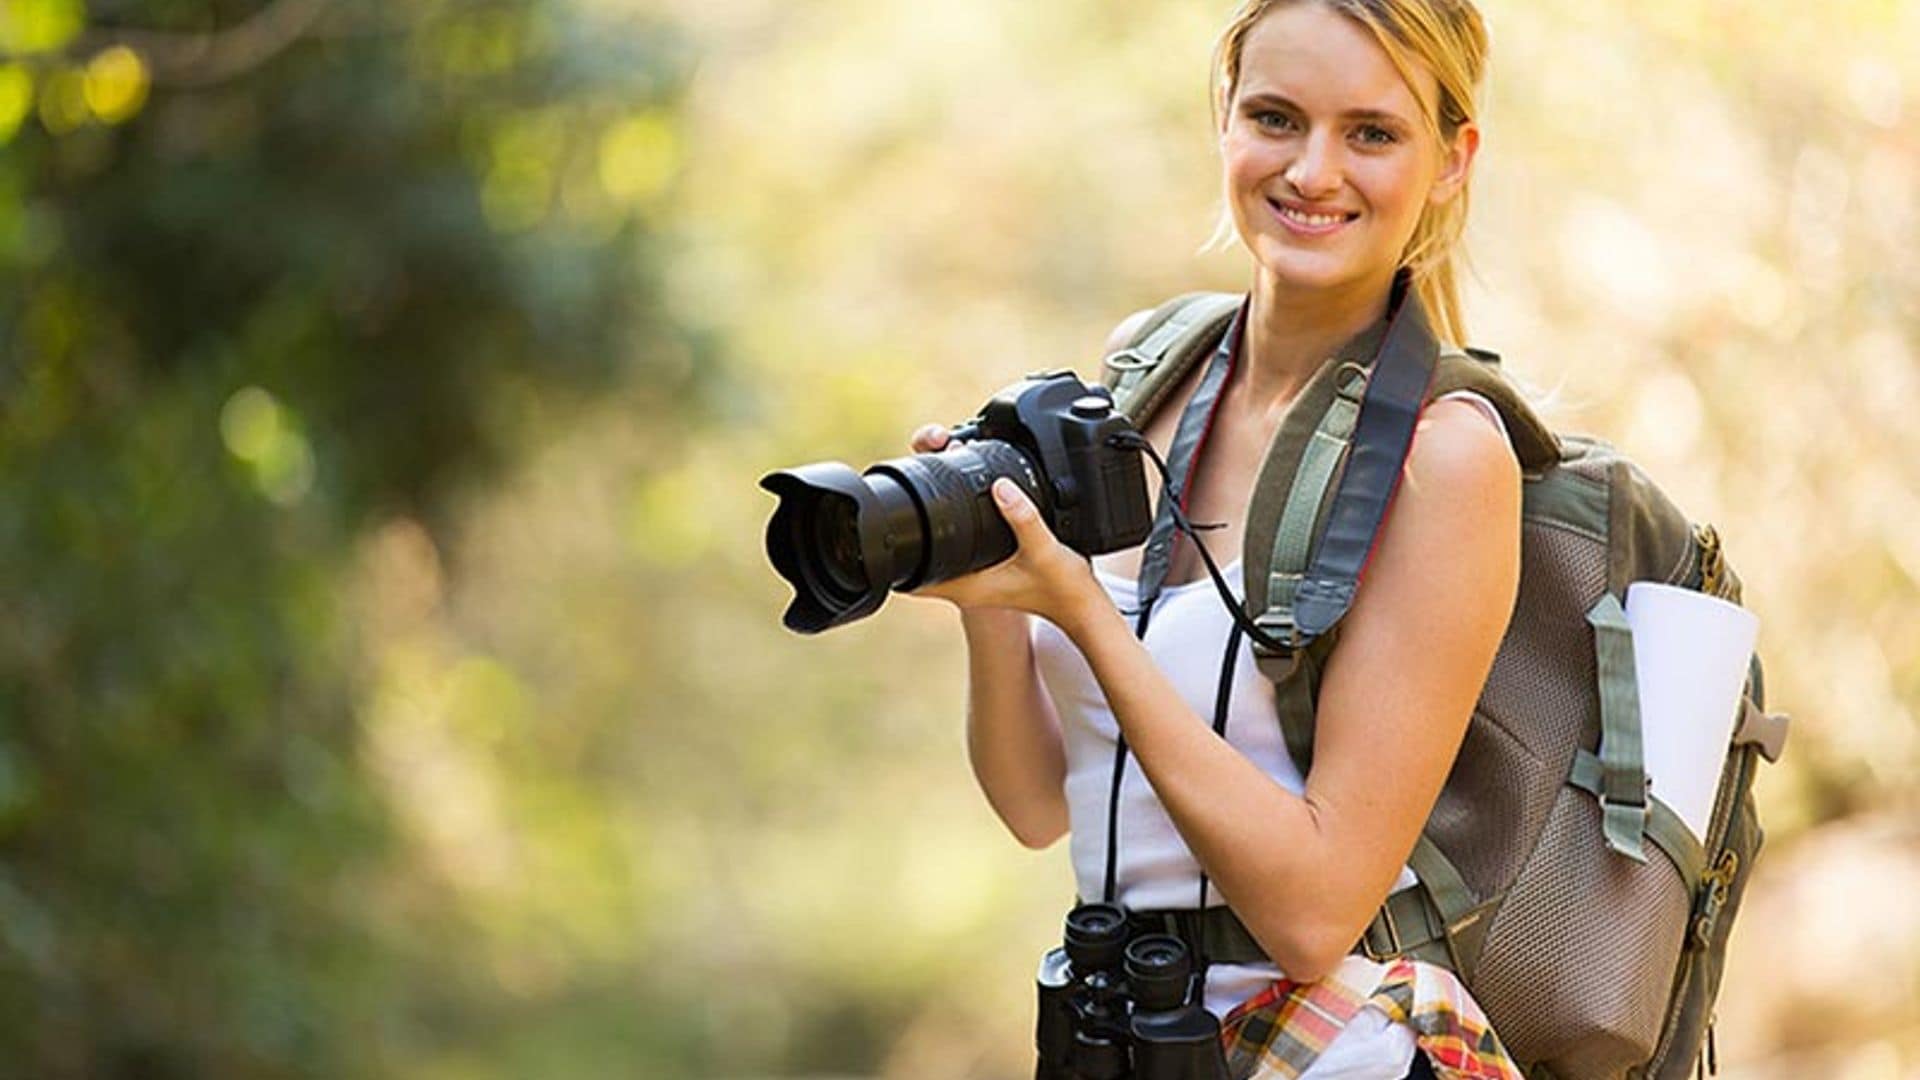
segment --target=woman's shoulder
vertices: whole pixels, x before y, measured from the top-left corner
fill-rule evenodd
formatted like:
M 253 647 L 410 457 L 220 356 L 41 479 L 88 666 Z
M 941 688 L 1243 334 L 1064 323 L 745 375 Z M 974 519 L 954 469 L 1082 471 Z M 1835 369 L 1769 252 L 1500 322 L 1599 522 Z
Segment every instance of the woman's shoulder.
M 1503 441 L 1511 441 L 1507 425 L 1497 406 L 1482 393 L 1469 389 L 1458 389 L 1443 394 L 1434 399 L 1436 404 L 1452 401 L 1464 402 L 1476 408 L 1499 433 Z
M 1137 334 L 1154 312 L 1154 308 L 1144 308 L 1129 314 L 1116 325 L 1107 338 L 1104 351 L 1109 354 L 1125 347 Z
M 1408 481 L 1432 486 L 1435 492 L 1450 492 L 1446 499 L 1463 492 L 1484 490 L 1496 494 L 1518 493 L 1521 469 L 1500 415 L 1485 398 L 1471 392 L 1446 395 L 1432 402 L 1421 414 L 1406 464 Z

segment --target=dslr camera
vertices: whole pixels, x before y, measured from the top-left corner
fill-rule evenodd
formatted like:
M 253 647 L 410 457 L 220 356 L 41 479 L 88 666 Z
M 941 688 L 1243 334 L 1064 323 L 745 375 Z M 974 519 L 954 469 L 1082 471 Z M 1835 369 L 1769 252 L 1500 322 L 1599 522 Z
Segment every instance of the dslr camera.
M 1202 1006 L 1191 954 L 1179 936 L 1163 933 L 1132 934 L 1127 910 L 1111 903 L 1087 903 L 1076 906 L 1066 917 L 1062 947 L 1051 950 L 1042 959 L 1036 979 L 1038 996 L 1036 1080 L 1228 1080 L 1220 1022 Z
M 811 634 L 865 617 L 880 608 L 889 590 L 908 591 L 990 566 L 1013 555 L 1017 541 L 992 500 L 990 486 L 1002 476 L 1022 487 L 1058 540 L 1087 557 L 1136 545 L 1146 539 L 1152 523 L 1140 438 L 1129 421 L 1115 409 L 1109 392 L 1064 370 L 1031 375 L 995 394 L 972 420 L 955 428 L 946 450 L 883 461 L 860 473 L 835 461 L 768 473 L 759 484 L 780 499 L 766 532 L 766 550 L 774 568 L 796 591 L 782 621 L 792 631 Z

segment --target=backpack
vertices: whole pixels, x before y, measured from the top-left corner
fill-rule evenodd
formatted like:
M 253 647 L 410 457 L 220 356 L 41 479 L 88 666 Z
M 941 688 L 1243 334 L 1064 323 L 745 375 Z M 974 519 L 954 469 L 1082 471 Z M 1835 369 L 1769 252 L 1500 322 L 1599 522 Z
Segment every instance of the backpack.
M 1766 713 L 1762 665 L 1753 657 L 1704 844 L 1648 789 L 1642 766 L 1631 640 L 1622 609 L 1628 582 L 1651 579 L 1739 602 L 1741 588 L 1712 526 L 1692 523 L 1637 466 L 1602 440 L 1548 429 L 1488 353 L 1433 346 L 1437 358 L 1424 401 L 1461 388 L 1485 395 L 1503 416 L 1523 472 L 1522 569 L 1516 608 L 1446 784 L 1408 861 L 1421 883 L 1388 897 L 1356 949 L 1378 961 L 1403 955 L 1444 966 L 1460 976 L 1529 1078 L 1678 1080 L 1713 1059 L 1711 1024 L 1730 929 L 1763 838 L 1751 790 L 1759 758 L 1778 759 L 1788 720 Z M 1359 393 L 1376 364 L 1326 363 L 1295 400 L 1270 445 L 1252 497 L 1242 555 L 1248 614 L 1269 631 L 1292 626 L 1294 594 L 1326 529 L 1330 499 L 1353 452 Z M 1141 427 L 1222 339 L 1241 298 L 1198 292 L 1163 303 L 1104 364 L 1103 380 L 1122 412 Z M 1338 635 L 1337 624 L 1287 657 L 1255 645 L 1259 667 L 1275 683 L 1277 710 L 1290 754 L 1304 773 L 1309 769 L 1319 675 Z M 1222 908 L 1233 929 L 1206 931 L 1215 962 L 1260 960 L 1250 935 Z

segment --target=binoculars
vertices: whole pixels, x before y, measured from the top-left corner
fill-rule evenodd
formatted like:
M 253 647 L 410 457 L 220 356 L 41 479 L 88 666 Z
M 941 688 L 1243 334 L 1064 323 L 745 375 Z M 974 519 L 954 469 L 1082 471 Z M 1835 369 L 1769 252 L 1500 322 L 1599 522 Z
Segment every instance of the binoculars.
M 1042 958 L 1037 977 L 1038 1003 L 1036 1080 L 1228 1080 L 1219 1022 L 1201 1004 L 1192 954 L 1180 937 L 1164 933 L 1132 934 L 1127 910 L 1111 903 L 1082 903 L 1066 916 L 1062 947 L 1051 950 Z

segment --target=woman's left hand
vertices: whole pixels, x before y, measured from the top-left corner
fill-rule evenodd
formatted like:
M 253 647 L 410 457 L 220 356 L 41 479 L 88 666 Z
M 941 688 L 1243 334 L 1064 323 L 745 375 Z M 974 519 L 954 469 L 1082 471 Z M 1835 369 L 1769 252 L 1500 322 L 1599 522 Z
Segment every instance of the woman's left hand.
M 909 595 L 942 598 L 964 610 L 975 608 L 1009 608 L 1039 615 L 1065 628 L 1094 604 L 1111 602 L 1094 577 L 1089 560 L 1057 540 L 1025 492 L 1005 477 L 995 480 L 992 490 L 996 506 L 1013 533 L 1018 547 L 1010 558 L 987 568 L 913 590 Z

